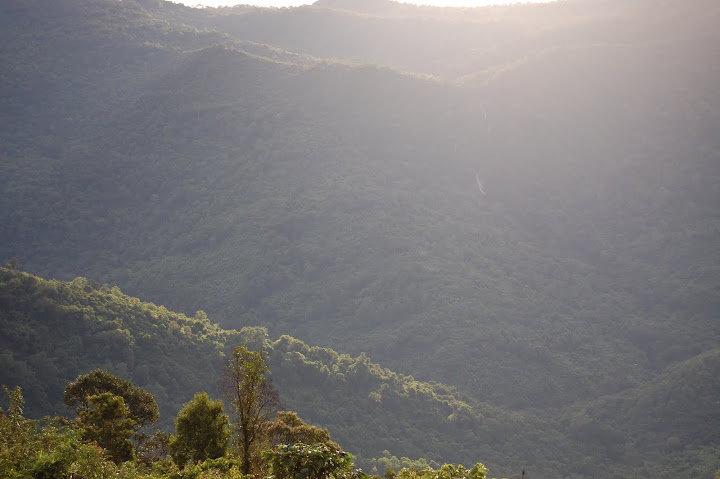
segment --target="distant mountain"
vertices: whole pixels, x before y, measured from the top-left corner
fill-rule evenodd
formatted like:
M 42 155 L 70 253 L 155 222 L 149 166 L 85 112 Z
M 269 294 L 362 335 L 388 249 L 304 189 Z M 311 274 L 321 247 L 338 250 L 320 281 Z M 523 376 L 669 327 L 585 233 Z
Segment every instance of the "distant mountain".
M 565 431 L 564 415 L 609 397 L 643 394 L 661 377 L 716 350 L 718 344 L 720 160 L 717 33 L 718 6 L 713 2 L 585 1 L 461 10 L 392 5 L 361 13 L 334 3 L 287 9 L 234 8 L 192 9 L 167 2 L 85 0 L 29 1 L 0 4 L 0 189 L 0 259 L 18 258 L 22 269 L 64 280 L 85 275 L 176 311 L 204 310 L 225 328 L 266 327 L 273 338 L 289 334 L 309 344 L 368 356 L 400 374 L 451 385 L 465 401 L 533 417 L 549 431 L 547 451 L 560 462 L 566 439 L 593 446 L 588 434 Z M 609 417 L 607 425 L 628 443 L 638 432 Z M 526 454 L 508 445 L 507 459 L 491 459 L 508 466 Z M 587 460 L 588 471 L 617 453 L 606 450 Z M 468 436 L 468 448 L 479 450 L 485 439 Z M 716 447 L 716 438 L 704 434 L 703 447 Z M 623 468 L 639 459 L 619 455 Z M 406 454 L 431 454 L 419 446 Z M 566 471 L 562 462 L 546 470 Z
M 572 437 L 585 444 L 576 452 L 593 454 L 602 449 L 611 459 L 611 463 L 622 463 L 645 464 L 636 470 L 641 475 L 657 476 L 682 456 L 690 458 L 677 474 L 681 477 L 711 477 L 716 467 L 719 435 L 720 417 L 717 398 L 720 394 L 720 388 L 716 379 L 720 373 L 720 349 L 716 348 L 673 366 L 654 380 L 640 387 L 600 399 L 566 414 L 563 421 L 570 428 Z M 589 471 L 593 466 L 587 465 L 578 469 Z

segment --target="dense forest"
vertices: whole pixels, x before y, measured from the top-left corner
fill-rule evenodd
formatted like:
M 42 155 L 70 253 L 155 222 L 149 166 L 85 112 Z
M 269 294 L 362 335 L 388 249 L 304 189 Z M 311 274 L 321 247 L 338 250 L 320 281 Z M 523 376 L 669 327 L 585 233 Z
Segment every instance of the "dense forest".
M 225 359 L 238 343 L 264 351 L 281 399 L 304 419 L 328 430 L 365 470 L 383 475 L 384 466 L 484 462 L 494 474 L 511 477 L 524 468 L 537 477 L 709 477 L 720 465 L 720 339 L 720 216 L 719 6 L 713 1 L 587 0 L 464 9 L 421 7 L 387 1 L 320 0 L 309 7 L 270 9 L 247 6 L 196 9 L 159 0 L 7 0 L 0 3 L 0 257 L 5 264 L 0 288 L 0 383 L 21 386 L 30 417 L 66 413 L 61 400 L 67 383 L 98 367 L 151 391 L 160 408 L 159 427 L 171 431 L 177 412 L 201 390 L 214 397 Z
M 24 387 L 25 411 L 30 417 L 69 414 L 63 403 L 63 391 L 74 378 L 96 368 L 107 370 L 151 392 L 159 406 L 159 430 L 171 430 L 178 411 L 200 390 L 218 397 L 218 386 L 224 364 L 237 344 L 264 353 L 282 404 L 310 422 L 329 428 L 334 438 L 355 455 L 356 463 L 372 474 L 382 474 L 388 468 L 439 466 L 445 462 L 472 464 L 479 461 L 509 477 L 520 464 L 540 475 L 563 477 L 602 473 L 612 478 L 658 474 L 670 467 L 682 476 L 708 475 L 717 465 L 717 379 L 720 369 L 720 347 L 674 366 L 651 383 L 596 400 L 577 404 L 554 417 L 535 411 L 518 412 L 483 402 L 442 383 L 424 383 L 377 365 L 364 354 L 354 357 L 325 348 L 312 347 L 286 334 L 272 341 L 266 328 L 249 326 L 238 331 L 219 328 L 200 310 L 192 318 L 123 294 L 120 289 L 78 277 L 70 282 L 48 280 L 7 267 L 0 269 L 1 382 Z

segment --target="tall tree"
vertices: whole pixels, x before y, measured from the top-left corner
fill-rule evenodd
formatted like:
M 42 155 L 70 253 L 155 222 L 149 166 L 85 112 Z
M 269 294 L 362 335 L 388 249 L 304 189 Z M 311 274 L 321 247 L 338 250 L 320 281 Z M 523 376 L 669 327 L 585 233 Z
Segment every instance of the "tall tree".
M 257 351 L 251 351 L 243 346 L 237 346 L 224 372 L 223 383 L 223 389 L 227 398 L 232 406 L 235 417 L 234 429 L 240 454 L 242 458 L 242 474 L 249 474 L 251 469 L 251 460 L 253 453 L 253 447 L 258 439 L 262 437 L 265 424 L 280 407 L 279 394 L 267 377 L 269 370 L 261 353 Z
M 197 462 L 222 457 L 227 452 L 230 435 L 228 415 L 224 413 L 222 401 L 214 401 L 209 398 L 206 392 L 195 393 L 192 400 L 184 405 L 176 419 L 176 433 L 170 438 L 170 452 L 175 463 L 182 466 L 190 462 Z
M 113 462 L 118 463 L 131 460 L 135 457 L 134 444 L 129 439 L 133 432 L 135 421 L 129 417 L 130 412 L 122 397 L 109 392 L 105 392 L 97 395 L 93 395 L 88 398 L 89 407 L 79 412 L 83 429 L 83 435 L 87 440 L 96 441 L 98 445 L 107 450 Z
M 134 421 L 133 429 L 135 433 L 144 426 L 154 422 L 159 418 L 159 409 L 151 393 L 139 387 L 135 386 L 129 381 L 117 377 L 107 371 L 99 370 L 94 370 L 87 374 L 79 376 L 76 380 L 68 384 L 64 392 L 63 400 L 66 406 L 82 417 L 82 411 L 86 411 L 90 405 L 90 397 L 107 392 L 122 398 L 128 411 L 128 417 Z

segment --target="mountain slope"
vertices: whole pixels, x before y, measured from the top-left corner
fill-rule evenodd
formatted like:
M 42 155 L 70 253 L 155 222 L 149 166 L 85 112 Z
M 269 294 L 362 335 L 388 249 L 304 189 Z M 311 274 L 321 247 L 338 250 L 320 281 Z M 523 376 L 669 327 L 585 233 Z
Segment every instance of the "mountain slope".
M 117 94 L 119 109 L 87 93 L 86 83 L 55 82 L 46 89 L 65 102 L 48 110 L 53 117 L 74 119 L 66 134 L 40 137 L 32 112 L 15 111 L 9 123 L 34 132 L 25 140 L 11 129 L 3 136 L 19 143 L 3 168 L 3 255 L 18 256 L 31 267 L 65 276 L 88 274 L 185 311 L 203 308 L 227 325 L 255 324 L 356 353 L 365 351 L 405 372 L 454 384 L 481 398 L 521 407 L 564 404 L 629 387 L 674 360 L 685 358 L 718 344 L 711 311 L 718 297 L 705 279 L 716 277 L 712 255 L 715 191 L 717 147 L 711 138 L 694 144 L 691 131 L 673 129 L 674 120 L 647 123 L 657 91 L 639 89 L 648 75 L 622 84 L 637 55 L 628 47 L 626 65 L 613 77 L 588 76 L 578 82 L 559 73 L 576 67 L 576 56 L 551 55 L 503 73 L 484 90 L 460 89 L 374 67 L 280 62 L 245 52 L 233 45 L 202 47 L 219 35 L 197 31 L 185 52 L 179 45 L 190 27 L 159 22 L 155 14 L 129 2 L 121 7 L 67 0 L 58 10 L 73 8 L 80 14 L 103 12 L 117 22 L 137 25 L 134 30 L 78 32 L 72 47 L 121 44 L 116 68 L 93 60 L 101 50 L 88 50 L 87 62 L 98 94 Z M 713 111 L 693 107 L 709 86 L 701 75 L 697 93 L 666 105 L 678 109 L 688 99 L 687 124 L 716 123 Z M 114 90 L 116 70 L 133 77 L 135 70 L 146 72 L 145 81 Z M 22 13 L 61 26 L 67 17 L 27 7 Z M 48 79 L 78 71 L 75 65 L 54 74 L 40 58 L 26 56 Z M 608 113 L 633 100 L 632 114 L 615 121 Z M 601 82 L 626 91 L 582 96 Z M 685 340 L 666 353 L 680 323 Z M 682 253 L 683 235 L 693 238 L 692 256 Z M 477 191 L 474 174 L 482 175 L 488 194 Z M 600 49 L 591 66 L 615 56 Z M 525 88 L 522 78 L 537 78 L 536 88 Z M 670 71 L 652 58 L 658 76 Z M 159 50 L 163 62 L 149 60 Z M 587 124 L 577 128 L 578 114 Z M 690 274 L 707 271 L 695 281 Z
M 644 462 L 644 474 L 652 476 L 662 473 L 663 468 L 675 461 L 679 467 L 677 474 L 682 477 L 710 477 L 717 468 L 718 421 L 720 421 L 720 409 L 717 399 L 720 395 L 716 379 L 720 362 L 720 350 L 715 349 L 672 366 L 654 380 L 635 389 L 600 399 L 568 413 L 563 421 L 575 437 L 584 443 L 584 452 L 603 449 L 617 462 Z
M 221 330 L 201 311 L 191 318 L 125 295 L 119 290 L 81 278 L 68 282 L 45 279 L 3 267 L 0 272 L 0 347 L 0 383 L 23 387 L 30 416 L 68 413 L 62 404 L 62 394 L 67 383 L 95 368 L 106 369 L 152 392 L 160 407 L 162 427 L 169 430 L 180 407 L 198 391 L 208 391 L 215 397 L 226 353 L 239 343 L 266 352 L 273 379 L 286 408 L 297 411 L 306 419 L 330 429 L 334 437 L 349 450 L 369 459 L 389 450 L 398 456 L 423 457 L 436 461 L 472 461 L 476 459 L 474 434 L 478 427 L 499 433 L 538 421 L 530 417 L 520 418 L 486 404 L 468 404 L 457 391 L 438 383 L 423 383 L 380 367 L 363 355 L 354 358 L 325 348 L 311 347 L 288 335 L 271 342 L 264 328 L 251 327 L 238 331 Z M 518 460 L 519 448 L 488 462 L 508 467 Z
M 262 326 L 275 338 L 288 333 L 309 343 L 371 357 L 401 374 L 448 384 L 475 401 L 539 416 L 544 425 L 559 420 L 563 408 L 642 388 L 671 367 L 717 348 L 719 171 L 718 112 L 717 6 L 710 2 L 562 2 L 547 6 L 520 6 L 456 13 L 431 9 L 355 12 L 333 5 L 275 11 L 248 9 L 195 10 L 167 3 L 61 0 L 1 4 L 1 69 L 0 258 L 18 257 L 25 269 L 53 277 L 89 276 L 177 311 L 205 310 L 225 327 Z M 403 48 L 359 48 L 357 58 L 347 48 L 396 22 L 407 22 L 411 47 L 424 27 L 438 48 L 417 48 L 417 58 L 406 57 Z M 313 30 L 330 51 L 285 52 L 293 39 Z M 517 25 L 506 34 L 486 33 L 498 43 L 489 46 L 473 21 Z M 365 30 L 319 35 L 318 23 L 362 24 Z M 460 80 L 457 86 L 399 70 L 411 70 Z M 551 432 L 553 449 L 568 439 Z M 451 50 L 460 68 L 443 63 Z M 348 59 L 391 66 L 352 65 Z M 430 35 L 450 29 L 461 37 Z M 437 62 L 448 67 L 441 73 L 430 66 Z M 298 30 L 276 28 L 286 22 Z
M 298 411 L 305 420 L 329 428 L 334 438 L 371 468 L 386 450 L 395 455 L 438 462 L 469 462 L 481 460 L 499 474 L 510 475 L 520 466 L 532 470 L 535 475 L 566 477 L 590 477 L 598 470 L 624 477 L 642 477 L 649 470 L 666 473 L 671 470 L 685 478 L 719 466 L 711 448 L 717 447 L 717 384 L 713 382 L 717 367 L 717 349 L 680 364 L 642 387 L 571 409 L 557 422 L 529 411 L 518 414 L 477 401 L 444 384 L 420 382 L 376 365 L 365 354 L 356 357 L 309 345 L 287 335 L 272 341 L 264 328 L 247 327 L 238 332 L 219 329 L 201 311 L 191 318 L 123 294 L 120 290 L 79 277 L 71 282 L 47 280 L 8 268 L 0 268 L 0 383 L 22 386 L 30 416 L 68 413 L 61 404 L 65 384 L 94 368 L 104 368 L 152 392 L 160 407 L 162 428 L 171 429 L 174 416 L 196 391 L 209 391 L 211 396 L 217 396 L 216 386 L 227 352 L 239 343 L 266 352 L 273 380 L 287 409 Z

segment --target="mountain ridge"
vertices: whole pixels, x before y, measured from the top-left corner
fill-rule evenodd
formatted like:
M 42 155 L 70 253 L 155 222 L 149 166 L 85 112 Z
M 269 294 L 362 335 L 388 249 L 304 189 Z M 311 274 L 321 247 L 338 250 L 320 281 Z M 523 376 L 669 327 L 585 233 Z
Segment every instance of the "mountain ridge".
M 126 295 L 116 288 L 79 277 L 69 283 L 46 279 L 8 268 L 0 268 L 0 327 L 3 331 L 0 382 L 22 386 L 30 415 L 63 414 L 62 392 L 67 382 L 92 369 L 102 368 L 129 379 L 153 393 L 160 407 L 162 427 L 168 429 L 181 405 L 201 389 L 217 396 L 216 386 L 226 353 L 239 344 L 264 352 L 285 407 L 294 410 L 311 422 L 325 427 L 370 470 L 381 465 L 386 450 L 393 455 L 437 462 L 481 460 L 498 472 L 510 471 L 523 463 L 538 473 L 575 477 L 598 469 L 632 478 L 668 467 L 681 474 L 698 474 L 716 467 L 711 450 L 702 447 L 717 442 L 715 404 L 717 385 L 711 382 L 719 366 L 720 348 L 707 352 L 678 365 L 640 387 L 565 410 L 557 422 L 531 411 L 515 412 L 484 403 L 444 384 L 420 382 L 382 367 L 363 354 L 355 357 L 307 344 L 286 334 L 272 341 L 265 328 L 249 326 L 239 331 L 221 330 L 200 310 L 192 318 Z M 676 426 L 668 432 L 656 424 L 658 416 Z M 565 447 L 556 442 L 565 430 L 570 435 Z M 682 463 L 688 453 L 696 460 L 690 465 Z M 34 348 L 40 341 L 45 346 L 41 352 Z M 602 462 L 587 462 L 593 454 Z M 646 464 L 641 467 L 634 464 L 641 458 Z
M 562 460 L 563 429 L 560 412 L 638 390 L 672 367 L 717 349 L 718 240 L 718 96 L 713 82 L 720 70 L 713 48 L 718 7 L 707 1 L 687 4 L 596 2 L 490 8 L 461 13 L 418 8 L 407 18 L 342 13 L 344 24 L 329 9 L 192 9 L 160 1 L 149 9 L 136 2 L 62 0 L 3 4 L 0 51 L 6 60 L 1 71 L 0 258 L 17 257 L 30 272 L 68 280 L 82 274 L 134 295 L 185 313 L 203 309 L 224 327 L 263 326 L 273 338 L 291 334 L 306 343 L 370 357 L 401 375 L 449 384 L 467 398 L 540 420 L 555 442 L 550 455 Z M 614 418 L 599 431 L 607 438 L 633 436 Z M 394 40 L 370 33 L 395 31 L 406 21 L 408 36 Z M 582 443 L 597 427 L 587 420 L 575 439 Z M 334 38 L 322 52 L 310 40 Z M 289 46 L 301 32 L 310 43 Z M 381 59 L 372 42 L 388 46 Z M 454 22 L 460 14 L 477 23 Z M 317 26 L 339 28 L 332 36 Z

